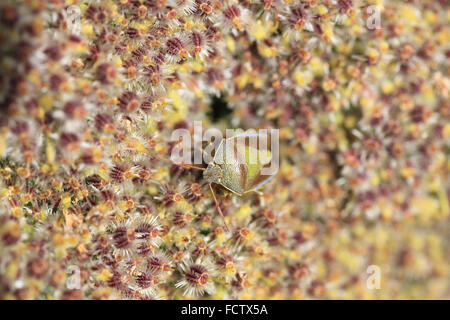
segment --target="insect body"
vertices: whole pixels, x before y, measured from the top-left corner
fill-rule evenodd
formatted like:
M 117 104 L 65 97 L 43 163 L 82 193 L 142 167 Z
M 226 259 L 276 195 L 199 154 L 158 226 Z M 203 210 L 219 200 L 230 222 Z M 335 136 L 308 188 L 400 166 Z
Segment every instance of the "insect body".
M 268 139 L 263 135 L 256 133 L 248 133 L 222 140 L 217 150 L 212 162 L 210 162 L 203 175 L 208 182 L 220 184 L 227 189 L 240 196 L 246 193 L 257 190 L 269 182 L 277 174 L 278 166 L 271 168 L 272 162 L 272 156 Z
M 270 142 L 267 136 L 257 133 L 246 133 L 229 138 L 222 139 L 212 161 L 208 165 L 206 169 L 190 165 L 182 165 L 182 166 L 204 170 L 203 176 L 208 182 L 219 213 L 224 217 L 214 193 L 212 183 L 219 184 L 234 193 L 240 196 L 246 193 L 254 191 L 262 187 L 274 178 L 278 170 L 278 166 L 273 162 Z

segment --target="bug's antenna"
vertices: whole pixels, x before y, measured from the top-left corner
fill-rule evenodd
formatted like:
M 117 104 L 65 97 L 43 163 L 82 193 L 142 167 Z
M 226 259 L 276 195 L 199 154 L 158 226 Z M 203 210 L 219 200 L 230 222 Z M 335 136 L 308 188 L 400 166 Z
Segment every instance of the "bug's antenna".
M 225 219 L 222 211 L 220 207 L 214 192 L 212 187 L 212 183 L 209 183 L 209 186 L 215 202 L 217 208 L 222 218 L 227 232 L 229 232 L 229 229 L 225 221 Z
M 201 167 L 200 167 L 187 164 L 179 164 L 172 162 L 173 164 L 184 167 L 189 168 L 197 169 L 200 170 L 204 171 L 206 169 Z
M 188 168 L 189 168 L 205 171 L 206 169 L 204 168 L 195 166 L 188 164 L 180 164 L 180 166 Z
M 177 163 L 171 160 L 163 159 L 165 158 L 162 158 L 158 159 L 172 164 L 175 165 L 183 167 L 196 169 L 204 171 L 205 170 L 207 169 L 200 167 L 192 165 L 180 163 Z

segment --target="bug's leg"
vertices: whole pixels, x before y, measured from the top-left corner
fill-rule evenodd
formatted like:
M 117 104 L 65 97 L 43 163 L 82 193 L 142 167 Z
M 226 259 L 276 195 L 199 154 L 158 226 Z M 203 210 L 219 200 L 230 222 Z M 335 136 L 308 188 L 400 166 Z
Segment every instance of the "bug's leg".
M 255 191 L 258 195 L 260 202 L 261 202 L 261 206 L 265 206 L 265 202 L 264 195 L 261 191 Z
M 223 220 L 226 230 L 227 231 L 229 231 L 229 229 L 225 221 L 225 219 L 222 211 L 220 207 L 214 192 L 212 187 L 212 183 L 209 183 L 209 186 L 215 202 L 217 208 Z

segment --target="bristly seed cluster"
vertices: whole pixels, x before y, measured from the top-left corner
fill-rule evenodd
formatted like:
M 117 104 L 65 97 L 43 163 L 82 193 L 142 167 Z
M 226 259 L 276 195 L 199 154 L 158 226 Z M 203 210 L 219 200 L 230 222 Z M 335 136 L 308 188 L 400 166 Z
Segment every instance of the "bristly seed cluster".
M 228 0 L 99 0 L 5 1 L 0 3 L 0 253 L 0 299 L 302 299 L 449 298 L 448 220 L 450 216 L 450 147 L 449 8 L 445 1 L 330 0 Z M 204 127 L 212 126 L 210 118 L 213 96 L 225 101 L 232 113 L 213 124 L 221 128 L 275 128 L 280 130 L 280 173 L 261 193 L 239 198 L 217 187 L 217 196 L 231 232 L 226 232 L 204 180 L 195 172 L 166 163 L 174 144 L 170 139 L 173 129 L 192 129 L 191 122 L 202 119 Z M 381 290 L 369 290 L 367 268 L 373 264 L 381 269 Z M 379 14 L 379 29 L 370 23 Z

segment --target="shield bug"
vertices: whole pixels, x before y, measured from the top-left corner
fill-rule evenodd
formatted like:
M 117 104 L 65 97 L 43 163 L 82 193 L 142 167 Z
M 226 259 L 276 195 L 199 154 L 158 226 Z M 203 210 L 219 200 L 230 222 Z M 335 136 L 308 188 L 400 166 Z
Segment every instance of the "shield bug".
M 249 192 L 256 191 L 265 185 L 274 178 L 278 171 L 278 163 L 274 162 L 270 136 L 267 134 L 253 132 L 236 135 L 230 138 L 226 138 L 222 139 L 215 153 L 213 160 L 208 164 L 207 168 L 203 168 L 187 164 L 176 164 L 184 167 L 202 170 L 204 179 L 208 182 L 212 194 L 217 208 L 223 219 L 224 217 L 212 187 L 212 183 L 218 184 L 239 196 Z M 228 231 L 228 228 L 224 220 L 225 226 Z

